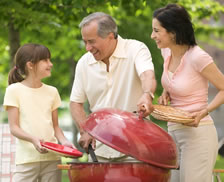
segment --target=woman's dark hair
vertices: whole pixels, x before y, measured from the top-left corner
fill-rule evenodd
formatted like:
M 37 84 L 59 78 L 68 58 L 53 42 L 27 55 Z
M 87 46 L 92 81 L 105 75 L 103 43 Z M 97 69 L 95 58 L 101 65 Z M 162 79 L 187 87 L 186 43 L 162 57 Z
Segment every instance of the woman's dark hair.
M 14 60 L 15 66 L 10 70 L 8 78 L 8 82 L 9 86 L 10 84 L 23 81 L 25 77 L 28 73 L 26 69 L 26 64 L 27 62 L 31 62 L 35 65 L 36 64 L 41 60 L 51 59 L 51 55 L 50 52 L 48 48 L 44 46 L 39 44 L 34 44 L 30 43 L 22 46 L 18 49 L 15 55 Z
M 154 11 L 153 16 L 153 18 L 155 18 L 160 22 L 161 26 L 167 30 L 167 32 L 171 32 L 171 33 L 175 34 L 176 44 L 183 45 L 188 45 L 193 46 L 197 44 L 195 39 L 193 25 L 191 21 L 191 17 L 190 16 L 184 7 L 181 6 L 176 4 L 168 4 L 166 7 L 160 8 Z

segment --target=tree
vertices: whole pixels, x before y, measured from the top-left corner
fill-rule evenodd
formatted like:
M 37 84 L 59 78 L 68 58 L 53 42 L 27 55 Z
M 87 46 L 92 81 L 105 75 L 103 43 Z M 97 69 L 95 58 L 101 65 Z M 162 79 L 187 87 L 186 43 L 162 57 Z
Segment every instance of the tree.
M 178 3 L 184 6 L 189 10 L 196 28 L 196 36 L 203 40 L 207 41 L 208 37 L 212 40 L 214 39 L 209 36 L 213 36 L 224 39 L 224 27 L 217 24 L 205 24 L 205 22 L 212 19 L 216 22 L 218 22 L 220 14 L 224 12 L 224 6 L 219 3 L 212 0 L 159 0 L 122 0 L 118 1 L 108 0 L 54 0 L 0 0 L 0 22 L 2 26 L 0 30 L 0 100 L 2 104 L 5 89 L 7 85 L 7 75 L 10 69 L 13 65 L 13 58 L 19 46 L 29 42 L 44 44 L 51 50 L 52 55 L 52 59 L 54 66 L 51 77 L 46 79 L 45 82 L 57 87 L 63 100 L 68 100 L 72 86 L 76 63 L 80 57 L 84 54 L 85 48 L 83 44 L 78 26 L 82 18 L 91 12 L 102 11 L 111 14 L 115 19 L 118 25 L 119 33 L 122 37 L 136 39 L 144 42 L 150 49 L 155 67 L 155 71 L 158 84 L 156 95 L 160 94 L 162 90 L 160 82 L 163 61 L 154 41 L 152 41 L 150 37 L 152 29 L 151 25 L 153 10 L 169 3 Z
M 25 43 L 30 42 L 40 43 L 49 47 L 52 53 L 52 58 L 54 65 L 52 76 L 45 81 L 57 87 L 63 100 L 69 97 L 74 75 L 75 66 L 78 60 L 85 51 L 78 26 L 79 23 L 84 16 L 95 11 L 103 11 L 112 15 L 116 20 L 118 24 L 119 34 L 123 37 L 137 39 L 143 41 L 148 46 L 151 51 L 155 68 L 156 76 L 158 83 L 157 95 L 161 93 L 160 76 L 161 78 L 163 60 L 160 55 L 160 51 L 156 47 L 155 43 L 151 40 L 150 36 L 152 28 L 151 26 L 153 10 L 169 3 L 178 3 L 186 7 L 192 16 L 196 31 L 196 36 L 202 41 L 210 38 L 211 44 L 214 36 L 223 39 L 224 35 L 224 28 L 218 24 L 219 17 L 224 11 L 224 5 L 212 0 L 165 0 L 161 1 L 153 0 L 123 0 L 119 1 L 107 0 L 94 0 L 90 1 L 86 0 L 78 1 L 80 0 L 0 0 L 0 22 L 3 28 L 0 31 L 0 69 L 1 73 L 0 78 L 0 100 L 2 103 L 3 93 L 7 84 L 7 74 L 12 65 L 12 61 L 15 53 L 19 46 Z M 211 24 L 205 24 L 212 19 L 215 23 Z

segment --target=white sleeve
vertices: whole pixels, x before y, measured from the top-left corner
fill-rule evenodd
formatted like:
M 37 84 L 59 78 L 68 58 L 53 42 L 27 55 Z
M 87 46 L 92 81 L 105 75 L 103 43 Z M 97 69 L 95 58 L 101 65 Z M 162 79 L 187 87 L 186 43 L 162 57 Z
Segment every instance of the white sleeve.
M 154 66 L 152 60 L 151 54 L 148 48 L 144 43 L 140 43 L 139 47 L 137 49 L 137 53 L 135 57 L 135 63 L 137 72 L 140 77 L 140 74 L 144 72 L 145 71 L 150 70 L 154 71 Z
M 72 101 L 80 103 L 84 103 L 86 100 L 87 99 L 85 94 L 83 77 L 85 72 L 83 65 L 84 64 L 86 64 L 84 60 L 81 58 L 78 62 L 76 66 L 76 69 L 75 76 L 72 89 L 70 97 L 70 101 Z

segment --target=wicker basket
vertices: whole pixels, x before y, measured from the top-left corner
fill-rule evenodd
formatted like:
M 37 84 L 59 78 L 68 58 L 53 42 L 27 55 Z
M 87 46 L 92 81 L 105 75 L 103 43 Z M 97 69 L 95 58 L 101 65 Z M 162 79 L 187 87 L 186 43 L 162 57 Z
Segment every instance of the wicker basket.
M 154 110 L 151 114 L 154 118 L 160 120 L 169 122 L 180 123 L 186 123 L 193 122 L 194 120 L 190 115 L 188 112 L 178 109 L 174 108 L 170 106 L 158 105 L 152 105 L 154 106 Z

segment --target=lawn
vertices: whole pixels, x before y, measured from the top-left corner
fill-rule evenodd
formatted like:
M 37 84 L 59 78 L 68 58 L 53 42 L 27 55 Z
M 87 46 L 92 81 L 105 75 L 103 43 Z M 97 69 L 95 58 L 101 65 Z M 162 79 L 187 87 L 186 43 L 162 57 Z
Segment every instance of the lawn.
M 223 157 L 219 155 L 217 158 L 216 165 L 215 164 L 215 169 L 224 169 L 224 157 Z M 220 176 L 222 181 L 224 181 L 224 173 L 221 173 Z M 214 182 L 216 182 L 215 180 Z
M 66 170 L 62 170 L 62 182 L 69 182 L 68 171 Z M 69 158 L 62 157 L 62 164 L 66 164 L 67 162 L 71 162 L 72 160 L 73 159 Z

